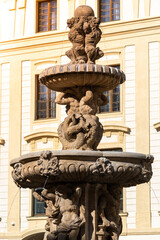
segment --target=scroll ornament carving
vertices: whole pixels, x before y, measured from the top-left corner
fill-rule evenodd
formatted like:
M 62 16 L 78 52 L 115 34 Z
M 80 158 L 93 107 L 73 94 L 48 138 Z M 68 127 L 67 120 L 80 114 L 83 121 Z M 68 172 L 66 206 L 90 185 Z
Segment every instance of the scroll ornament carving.
M 51 151 L 43 151 L 41 155 L 39 160 L 38 161 L 39 171 L 41 175 L 47 176 L 51 174 L 53 175 L 51 176 L 55 176 L 59 174 L 59 161 L 57 157 L 53 156 Z
M 146 182 L 147 182 L 151 179 L 152 175 L 152 169 L 151 162 L 152 164 L 154 159 L 152 155 L 147 155 L 146 159 L 147 160 L 143 162 L 142 167 L 142 175 L 145 183 Z
M 69 239 L 77 239 L 78 233 L 79 235 L 79 230 L 82 225 L 85 221 L 84 212 L 84 207 L 81 205 L 80 200 L 82 192 L 82 191 L 81 187 L 77 187 L 73 185 L 67 184 L 65 185 L 60 185 L 55 188 L 47 189 L 43 189 L 41 193 L 35 192 L 34 191 L 33 196 L 38 200 L 46 203 L 46 214 L 48 217 L 47 222 L 45 227 L 46 231 L 44 236 L 44 240 Z

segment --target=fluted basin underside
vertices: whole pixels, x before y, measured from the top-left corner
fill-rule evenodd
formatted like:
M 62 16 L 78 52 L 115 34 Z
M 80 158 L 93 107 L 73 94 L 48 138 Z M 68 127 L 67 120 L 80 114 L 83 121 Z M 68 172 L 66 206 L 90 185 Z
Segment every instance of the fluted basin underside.
M 48 68 L 41 72 L 41 73 L 39 77 L 40 81 L 44 84 L 49 88 L 53 90 L 63 92 L 67 88 L 75 87 L 80 86 L 90 86 L 95 87 L 99 89 L 102 89 L 102 92 L 110 90 L 121 84 L 125 81 L 125 74 L 120 70 L 116 68 L 102 65 L 92 64 L 67 64 L 65 65 L 59 65 Z
M 151 163 L 153 162 L 153 158 L 151 155 L 147 155 L 135 153 L 129 153 L 101 151 L 92 151 L 70 150 L 59 150 L 53 151 L 37 152 L 26 154 L 18 158 L 12 160 L 10 165 L 14 168 L 12 173 L 14 180 L 19 186 L 24 187 L 34 188 L 39 187 L 43 187 L 47 177 L 47 186 L 59 183 L 79 182 L 84 183 L 117 183 L 125 187 L 130 186 L 134 186 L 141 183 L 148 182 L 152 176 Z

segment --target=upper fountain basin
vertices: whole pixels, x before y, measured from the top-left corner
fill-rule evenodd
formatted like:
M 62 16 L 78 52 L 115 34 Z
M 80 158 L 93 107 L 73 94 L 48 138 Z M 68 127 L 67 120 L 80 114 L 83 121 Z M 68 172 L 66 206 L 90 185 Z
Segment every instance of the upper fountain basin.
M 67 64 L 65 65 L 59 65 L 47 68 L 48 69 L 43 70 L 39 76 L 40 81 L 49 88 L 56 91 L 63 92 L 67 88 L 75 87 L 80 86 L 89 86 L 98 88 L 101 92 L 107 91 L 113 89 L 120 84 L 121 84 L 126 80 L 125 75 L 122 71 L 116 68 L 108 66 L 103 65 L 91 64 Z

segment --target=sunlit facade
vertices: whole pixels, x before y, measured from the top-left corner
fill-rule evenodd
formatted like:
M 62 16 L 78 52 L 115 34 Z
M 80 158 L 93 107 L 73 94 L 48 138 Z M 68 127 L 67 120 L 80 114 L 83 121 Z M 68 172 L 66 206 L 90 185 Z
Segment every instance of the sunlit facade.
M 50 92 L 37 82 L 39 73 L 45 68 L 55 65 L 68 63 L 69 59 L 65 56 L 65 52 L 71 47 L 67 34 L 66 20 L 73 16 L 75 8 L 83 4 L 89 5 L 95 10 L 95 15 L 100 17 L 102 21 L 100 27 L 102 31 L 102 38 L 99 44 L 105 55 L 96 62 L 105 65 L 117 66 L 125 72 L 127 81 L 112 93 L 107 93 L 110 97 L 110 103 L 98 115 L 104 127 L 104 132 L 102 140 L 98 147 L 100 149 L 132 152 L 149 153 L 154 155 L 155 159 L 153 165 L 153 176 L 151 182 L 122 190 L 123 194 L 121 215 L 123 222 L 123 232 L 119 240 L 160 240 L 160 234 L 160 2 L 156 0 L 55 0 L 48 1 L 24 0 L 1 0 L 0 5 L 0 240 L 26 240 L 43 240 L 44 227 L 46 218 L 43 213 L 44 206 L 38 204 L 33 201 L 32 191 L 28 189 L 20 189 L 13 183 L 9 162 L 23 154 L 35 151 L 40 151 L 48 149 L 62 149 L 57 134 L 57 127 L 62 122 L 66 115 L 64 106 L 55 106 L 54 100 L 57 93 Z

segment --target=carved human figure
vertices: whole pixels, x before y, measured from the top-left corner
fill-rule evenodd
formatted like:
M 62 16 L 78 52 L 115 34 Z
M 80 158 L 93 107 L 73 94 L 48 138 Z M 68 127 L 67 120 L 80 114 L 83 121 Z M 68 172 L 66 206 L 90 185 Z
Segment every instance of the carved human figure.
M 119 217 L 120 201 L 121 187 L 113 185 L 111 186 L 108 185 L 108 189 L 103 187 L 103 193 L 100 195 L 98 203 L 98 213 L 102 221 L 102 225 L 105 226 L 107 232 L 109 233 L 110 237 L 111 240 L 118 240 L 120 234 L 122 230 L 122 223 L 120 215 Z
M 69 91 L 69 89 L 64 92 L 66 93 L 60 93 L 57 97 L 55 101 L 57 103 L 61 105 L 66 105 L 66 111 L 68 115 L 72 115 L 73 114 L 79 113 L 79 102 L 73 94 L 71 95 Z
M 44 238 L 44 240 L 52 240 L 56 239 L 61 240 L 70 239 L 68 240 L 73 240 L 77 239 L 77 238 L 79 231 L 80 226 L 84 223 L 84 214 L 80 214 L 80 207 L 79 200 L 81 196 L 81 188 L 79 187 L 74 188 L 73 186 L 69 185 L 61 185 L 54 189 L 44 189 L 40 194 L 36 192 L 33 193 L 34 197 L 36 198 L 40 201 L 45 202 L 47 206 L 46 210 L 46 214 L 48 218 L 46 225 L 46 232 Z
M 91 89 L 82 87 L 84 88 L 79 88 L 81 89 L 75 88 L 71 90 L 70 89 L 66 89 L 65 93 L 60 93 L 57 97 L 56 102 L 63 105 L 68 105 L 66 106 L 68 117 L 66 117 L 63 123 L 59 126 L 58 131 L 59 137 L 64 149 L 74 149 L 91 150 L 96 149 L 102 136 L 103 129 L 101 125 L 97 116 L 94 115 L 98 112 L 98 107 L 107 103 L 108 102 L 107 98 L 103 93 L 99 93 L 97 89 Z

